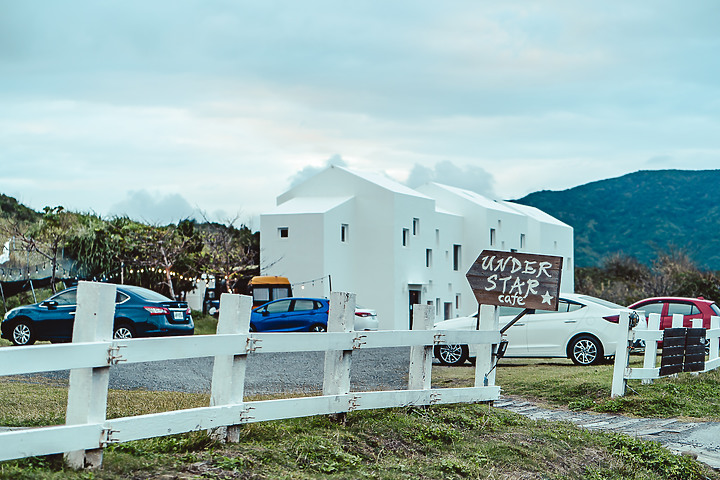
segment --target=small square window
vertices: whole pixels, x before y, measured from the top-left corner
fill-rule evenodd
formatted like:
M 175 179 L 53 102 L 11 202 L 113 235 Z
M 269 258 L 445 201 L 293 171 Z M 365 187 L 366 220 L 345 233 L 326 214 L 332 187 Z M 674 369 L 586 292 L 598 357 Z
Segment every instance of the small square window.
M 279 227 L 278 229 L 279 237 L 282 238 L 288 238 L 289 236 L 289 228 L 287 227 Z

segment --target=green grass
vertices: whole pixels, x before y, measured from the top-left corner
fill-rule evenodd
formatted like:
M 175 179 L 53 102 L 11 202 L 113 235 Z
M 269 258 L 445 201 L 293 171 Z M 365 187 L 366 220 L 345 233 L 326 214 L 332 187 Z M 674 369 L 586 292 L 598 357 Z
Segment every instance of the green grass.
M 333 422 L 324 416 L 242 425 L 240 444 L 222 444 L 212 441 L 204 432 L 199 432 L 114 445 L 106 449 L 103 469 L 91 472 L 67 471 L 55 457 L 36 458 L 0 463 L 0 479 L 77 479 L 194 478 L 297 479 L 402 479 L 527 478 L 567 480 L 576 479 L 720 479 L 720 475 L 688 457 L 673 455 L 655 443 L 640 441 L 626 436 L 592 433 L 568 424 L 532 420 L 504 411 L 477 404 L 421 408 L 403 408 L 349 413 L 345 425 Z
M 655 380 L 653 384 L 645 385 L 638 380 L 630 380 L 624 397 L 610 398 L 613 369 L 613 364 L 585 367 L 579 367 L 564 359 L 502 359 L 497 371 L 496 384 L 501 385 L 503 395 L 513 395 L 534 400 L 547 405 L 566 407 L 573 410 L 586 410 L 598 412 L 610 412 L 643 417 L 676 417 L 720 421 L 720 369 L 698 375 L 684 374 Z M 474 367 L 468 365 L 464 367 L 433 367 L 433 383 L 437 386 L 471 386 L 474 378 Z M 642 357 L 633 355 L 631 359 L 631 366 L 642 367 Z

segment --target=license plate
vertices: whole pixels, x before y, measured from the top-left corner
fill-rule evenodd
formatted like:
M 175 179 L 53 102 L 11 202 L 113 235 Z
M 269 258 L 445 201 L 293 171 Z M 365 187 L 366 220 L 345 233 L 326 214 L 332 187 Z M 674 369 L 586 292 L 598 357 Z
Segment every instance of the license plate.
M 184 316 L 183 312 L 174 312 L 174 319 L 178 320 L 182 320 L 184 317 Z

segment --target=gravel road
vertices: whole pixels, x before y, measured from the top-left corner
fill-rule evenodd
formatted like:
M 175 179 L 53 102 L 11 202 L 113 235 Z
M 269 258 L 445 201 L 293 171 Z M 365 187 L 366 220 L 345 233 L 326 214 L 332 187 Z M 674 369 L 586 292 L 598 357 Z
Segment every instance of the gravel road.
M 312 392 L 322 390 L 324 363 L 324 352 L 304 352 L 300 353 L 282 353 L 248 354 L 245 390 L 246 395 L 261 394 Z M 120 364 L 111 368 L 109 388 L 130 390 L 135 389 L 194 392 L 210 392 L 213 363 L 212 357 L 133 364 Z M 407 378 L 409 362 L 409 347 L 357 350 L 352 354 L 351 387 L 352 391 L 402 389 L 407 388 Z M 68 371 L 48 372 L 42 376 L 64 379 L 68 377 Z

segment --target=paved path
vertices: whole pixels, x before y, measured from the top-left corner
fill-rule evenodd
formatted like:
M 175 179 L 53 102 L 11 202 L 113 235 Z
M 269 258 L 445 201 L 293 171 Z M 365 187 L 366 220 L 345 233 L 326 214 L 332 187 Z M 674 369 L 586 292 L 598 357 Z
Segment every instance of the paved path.
M 599 430 L 623 433 L 646 440 L 657 441 L 673 452 L 688 454 L 716 469 L 720 469 L 720 422 L 683 422 L 673 419 L 632 418 L 614 414 L 594 413 L 542 408 L 529 401 L 504 396 L 494 403 L 494 407 L 520 414 L 532 419 L 571 422 L 582 428 L 590 430 Z

